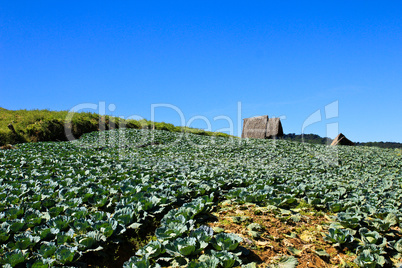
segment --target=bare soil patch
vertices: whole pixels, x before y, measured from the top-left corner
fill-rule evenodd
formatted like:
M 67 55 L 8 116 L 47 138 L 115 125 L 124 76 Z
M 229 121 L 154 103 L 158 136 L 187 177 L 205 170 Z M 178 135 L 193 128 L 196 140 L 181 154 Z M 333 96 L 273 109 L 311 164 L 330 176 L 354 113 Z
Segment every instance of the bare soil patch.
M 349 265 L 349 267 L 358 267 L 352 262 L 356 257 L 354 253 L 349 252 L 347 248 L 335 248 L 324 240 L 324 234 L 329 227 L 330 221 L 329 217 L 322 212 L 318 212 L 311 209 L 299 209 L 292 211 L 285 211 L 285 216 L 277 210 L 273 211 L 267 208 L 262 208 L 252 204 L 244 205 L 233 205 L 229 203 L 223 203 L 214 214 L 217 218 L 217 221 L 208 223 L 213 228 L 219 227 L 223 229 L 227 232 L 239 234 L 244 239 L 242 246 L 249 250 L 248 260 L 256 262 L 259 267 L 269 267 L 270 264 L 274 264 L 280 256 L 290 255 L 297 258 L 299 268 L 310 267 L 343 267 Z M 250 232 L 250 223 L 257 223 L 263 228 L 257 233 Z M 289 216 L 286 212 L 292 212 Z

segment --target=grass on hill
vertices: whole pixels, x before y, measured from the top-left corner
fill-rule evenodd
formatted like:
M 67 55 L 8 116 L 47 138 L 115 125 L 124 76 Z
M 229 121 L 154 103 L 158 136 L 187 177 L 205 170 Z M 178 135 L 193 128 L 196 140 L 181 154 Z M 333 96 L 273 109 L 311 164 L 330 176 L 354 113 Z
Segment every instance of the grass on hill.
M 194 128 L 174 126 L 175 125 L 163 122 L 154 122 L 146 120 L 126 120 L 116 117 L 108 116 L 104 116 L 94 113 L 86 112 L 74 113 L 71 121 L 67 119 L 68 111 L 30 110 L 8 110 L 0 107 L 0 146 L 8 144 L 14 144 L 27 142 L 48 141 L 67 141 L 65 126 L 69 129 L 74 137 L 78 138 L 83 134 L 95 131 L 106 130 L 124 127 L 138 129 L 150 129 L 165 130 L 175 132 L 186 132 L 200 135 L 229 137 L 229 135 L 224 133 L 212 132 Z M 11 123 L 12 128 L 8 127 Z

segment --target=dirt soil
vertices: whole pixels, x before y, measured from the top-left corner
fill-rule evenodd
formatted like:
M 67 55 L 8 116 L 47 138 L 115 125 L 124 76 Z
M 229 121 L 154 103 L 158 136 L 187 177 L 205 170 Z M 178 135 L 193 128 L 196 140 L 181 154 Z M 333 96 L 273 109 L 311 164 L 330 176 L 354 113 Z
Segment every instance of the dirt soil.
M 218 209 L 213 215 L 218 219 L 214 222 L 208 224 L 216 230 L 218 227 L 229 233 L 234 233 L 242 237 L 244 242 L 240 245 L 251 251 L 247 257 L 247 261 L 256 262 L 258 267 L 270 267 L 277 262 L 281 256 L 294 256 L 298 261 L 297 267 L 301 268 L 308 267 L 318 267 L 322 268 L 331 267 L 358 267 L 352 262 L 356 257 L 354 253 L 349 252 L 347 248 L 335 248 L 323 239 L 325 232 L 329 229 L 330 218 L 322 212 L 318 212 L 308 208 L 301 208 L 294 210 L 281 211 L 278 209 L 262 208 L 253 204 L 243 205 L 232 204 L 228 201 L 221 204 Z M 256 233 L 252 233 L 247 227 L 252 223 L 258 223 L 262 228 Z

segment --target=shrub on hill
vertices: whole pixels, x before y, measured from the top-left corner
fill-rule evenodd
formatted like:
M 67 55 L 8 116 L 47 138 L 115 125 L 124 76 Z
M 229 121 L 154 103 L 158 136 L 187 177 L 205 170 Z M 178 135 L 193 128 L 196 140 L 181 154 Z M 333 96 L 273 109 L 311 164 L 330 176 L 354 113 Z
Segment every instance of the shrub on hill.
M 163 122 L 154 122 L 146 120 L 126 120 L 121 118 L 109 116 L 102 116 L 96 113 L 84 112 L 76 113 L 72 116 L 71 121 L 66 119 L 68 115 L 68 111 L 31 110 L 18 110 L 14 111 L 5 109 L 0 107 L 0 145 L 22 143 L 27 142 L 50 141 L 66 141 L 65 126 L 67 124 L 73 136 L 77 139 L 84 134 L 90 132 L 122 128 L 143 129 L 151 129 L 164 130 L 174 132 L 186 132 L 201 135 L 228 137 L 228 134 L 211 132 L 199 129 L 175 126 L 171 124 Z M 8 127 L 11 122 L 16 132 L 11 131 Z

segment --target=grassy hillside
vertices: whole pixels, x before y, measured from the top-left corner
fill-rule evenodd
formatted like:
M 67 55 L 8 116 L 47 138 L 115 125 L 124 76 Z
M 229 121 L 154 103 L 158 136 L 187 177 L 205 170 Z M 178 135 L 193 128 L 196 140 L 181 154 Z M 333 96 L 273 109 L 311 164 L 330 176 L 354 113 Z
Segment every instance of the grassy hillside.
M 7 144 L 14 144 L 27 142 L 46 141 L 66 141 L 65 128 L 65 124 L 68 123 L 67 117 L 68 111 L 31 110 L 8 110 L 0 107 L 0 146 Z M 82 134 L 96 131 L 113 129 L 123 127 L 135 129 L 149 129 L 166 130 L 174 132 L 187 132 L 195 134 L 211 136 L 212 135 L 225 137 L 230 135 L 222 133 L 209 132 L 199 129 L 174 126 L 173 124 L 153 122 L 145 120 L 124 120 L 120 118 L 108 116 L 100 116 L 99 114 L 87 112 L 75 113 L 71 120 L 71 124 L 70 128 L 74 137 L 79 138 Z M 10 130 L 9 125 L 11 123 L 15 131 Z

